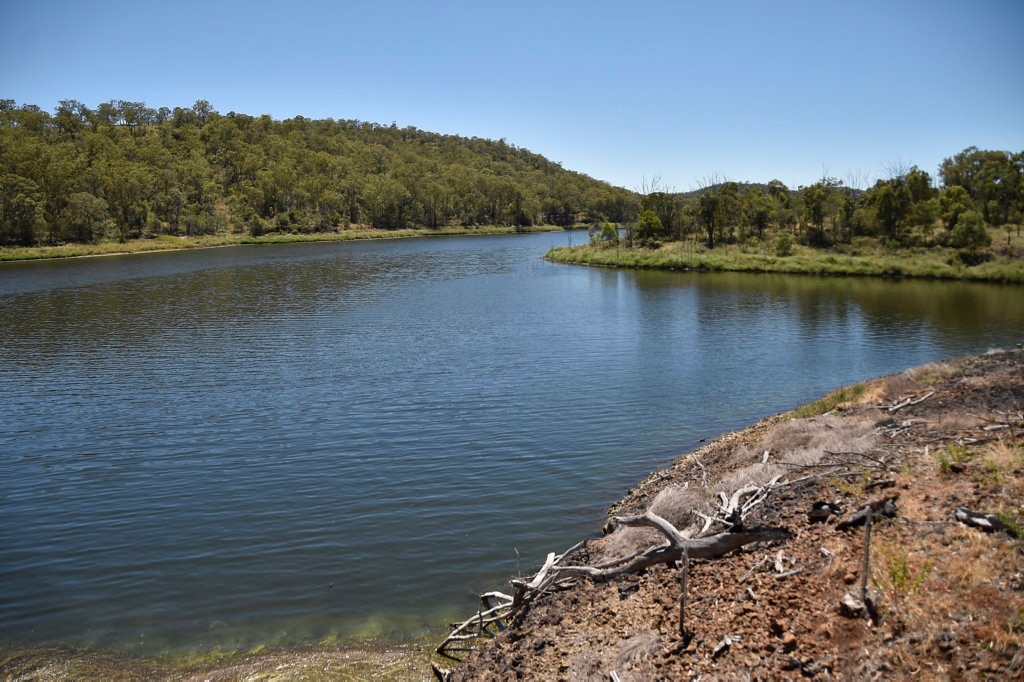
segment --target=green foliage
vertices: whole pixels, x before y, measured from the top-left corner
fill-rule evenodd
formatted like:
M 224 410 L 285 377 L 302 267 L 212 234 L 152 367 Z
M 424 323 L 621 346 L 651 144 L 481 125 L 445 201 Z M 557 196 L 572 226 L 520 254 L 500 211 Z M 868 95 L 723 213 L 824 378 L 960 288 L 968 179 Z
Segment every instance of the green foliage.
M 995 488 L 1002 488 L 1006 483 L 1006 474 L 1011 468 L 991 458 L 986 458 L 983 463 L 985 468 L 976 473 L 976 479 L 983 485 Z
M 639 246 L 653 247 L 658 244 L 658 240 L 664 236 L 665 230 L 663 224 L 657 214 L 652 209 L 646 209 L 641 212 L 636 224 L 636 241 Z
M 613 267 L 775 273 L 883 277 L 913 277 L 935 279 L 957 279 L 1024 284 L 1024 263 L 1019 259 L 1002 258 L 991 260 L 967 269 L 959 258 L 946 249 L 914 252 L 871 250 L 861 255 L 844 255 L 838 258 L 834 252 L 803 249 L 787 258 L 765 253 L 744 253 L 741 247 L 724 247 L 707 249 L 705 245 L 675 242 L 656 249 L 608 249 L 584 247 L 556 247 L 545 255 L 550 261 Z
M 976 210 L 982 212 L 984 220 L 990 225 L 999 226 L 1006 224 L 1015 216 L 1019 216 L 1024 209 L 1024 152 L 1014 154 L 1004 151 L 984 151 L 972 146 L 952 157 L 944 160 L 940 167 L 940 174 L 946 187 L 960 186 L 965 190 Z
M 527 229 L 535 225 L 625 224 L 631 245 L 642 253 L 617 256 L 639 266 L 897 276 L 959 277 L 1018 282 L 1024 280 L 1009 228 L 999 258 L 992 257 L 992 231 L 1024 216 L 1024 153 L 984 151 L 971 147 L 944 161 L 939 171 L 944 188 L 938 193 L 929 174 L 915 167 L 862 191 L 829 177 L 793 191 L 776 179 L 765 185 L 708 180 L 691 194 L 652 190 L 644 196 L 571 172 L 535 153 L 498 141 L 453 136 L 350 120 L 273 119 L 217 111 L 204 99 L 186 107 L 152 109 L 141 102 L 111 100 L 92 109 L 74 100 L 62 100 L 52 115 L 35 106 L 1 101 L 0 118 L 0 247 L 118 242 L 167 235 L 200 238 L 229 234 L 250 237 L 329 234 L 369 226 L 386 229 L 492 226 Z M 856 253 L 851 247 L 867 237 L 889 242 L 894 253 Z M 907 247 L 958 249 L 935 258 L 906 257 Z M 648 253 L 643 249 L 672 242 L 687 243 L 687 257 L 675 252 Z M 794 249 L 794 242 L 832 250 L 825 259 Z M 615 243 L 602 227 L 597 244 Z M 705 253 L 697 235 L 708 249 L 725 250 L 724 254 Z M 727 251 L 739 243 L 742 257 Z
M 969 253 L 975 253 L 981 248 L 991 244 L 991 237 L 988 231 L 987 226 L 981 213 L 975 210 L 967 210 L 959 215 L 955 225 L 950 233 L 950 246 L 964 249 Z
M 779 257 L 787 257 L 792 255 L 795 240 L 791 232 L 787 230 L 781 230 L 776 238 L 774 246 L 775 254 Z
M 967 211 L 971 210 L 972 204 L 970 197 L 967 191 L 964 187 L 957 185 L 945 187 L 939 197 L 940 211 L 940 215 L 947 228 L 951 231 L 956 225 L 960 215 Z
M 1009 629 L 1013 632 L 1024 634 L 1024 607 L 1017 607 L 1015 613 L 1011 615 L 1008 621 Z M 1018 535 L 1018 537 L 1024 537 L 1024 536 Z
M 885 578 L 881 581 L 876 581 L 879 586 L 888 589 L 894 597 L 901 598 L 915 593 L 923 587 L 934 566 L 932 562 L 926 561 L 916 568 L 911 565 L 910 557 L 906 551 L 901 549 L 890 549 L 883 552 L 882 566 L 885 571 Z
M 962 467 L 974 457 L 967 446 L 958 444 L 936 451 L 935 456 L 938 462 L 940 472 L 944 475 L 948 476 L 957 471 L 962 471 Z
M 1004 511 L 1001 511 L 996 514 L 997 519 L 1005 526 L 1007 532 L 1011 535 L 1019 539 L 1024 539 L 1024 528 L 1014 515 Z
M 637 194 L 567 170 L 537 154 L 504 142 L 455 136 L 355 121 L 311 120 L 300 117 L 281 121 L 231 112 L 222 116 L 204 99 L 187 108 L 153 110 L 143 103 L 114 100 L 91 109 L 74 100 L 63 100 L 52 116 L 35 106 L 4 102 L 0 115 L 0 247 L 114 241 L 170 235 L 205 237 L 217 234 L 321 234 L 363 225 L 392 230 L 418 226 L 441 230 L 450 225 L 528 227 L 540 224 L 570 225 L 599 219 L 622 223 L 636 219 Z
M 818 400 L 803 406 L 793 411 L 791 416 L 797 419 L 815 416 L 827 413 L 846 403 L 854 402 L 859 399 L 866 389 L 866 385 L 858 383 L 850 386 L 842 387 L 830 393 Z
M 618 244 L 619 240 L 617 228 L 614 224 L 606 221 L 599 225 L 592 226 L 589 231 L 590 241 L 592 245 L 613 245 Z

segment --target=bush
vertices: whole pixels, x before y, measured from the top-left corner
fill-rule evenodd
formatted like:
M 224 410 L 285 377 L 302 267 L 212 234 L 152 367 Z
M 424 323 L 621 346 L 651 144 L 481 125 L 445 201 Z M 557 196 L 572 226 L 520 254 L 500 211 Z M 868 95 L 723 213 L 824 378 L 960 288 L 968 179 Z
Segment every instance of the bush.
M 606 245 L 612 245 L 617 244 L 619 240 L 617 230 L 614 224 L 605 221 L 601 226 L 595 225 L 590 228 L 589 233 L 591 244 L 597 245 L 601 244 Z
M 787 257 L 793 254 L 794 237 L 791 232 L 787 230 L 782 230 L 778 235 L 775 241 L 775 252 L 778 257 Z
M 971 209 L 960 214 L 950 234 L 950 245 L 955 248 L 964 249 L 972 253 L 977 252 L 980 248 L 989 246 L 991 242 L 991 236 L 988 231 L 987 226 L 981 213 Z

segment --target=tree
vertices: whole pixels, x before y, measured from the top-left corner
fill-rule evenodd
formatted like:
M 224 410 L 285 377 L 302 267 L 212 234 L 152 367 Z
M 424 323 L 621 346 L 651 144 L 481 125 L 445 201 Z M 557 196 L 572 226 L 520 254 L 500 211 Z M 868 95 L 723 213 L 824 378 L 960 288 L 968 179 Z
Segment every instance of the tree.
M 751 225 L 756 229 L 759 242 L 765 240 L 765 233 L 772 219 L 773 213 L 773 204 L 771 198 L 763 192 L 759 190 L 748 190 L 743 196 L 746 207 L 745 210 Z
M 714 248 L 716 243 L 715 238 L 719 223 L 720 211 L 720 202 L 717 192 L 709 189 L 701 194 L 698 200 L 698 215 L 705 228 L 707 236 L 707 244 L 708 248 Z
M 972 261 L 976 259 L 979 249 L 991 245 L 991 238 L 982 214 L 975 210 L 970 210 L 961 214 L 950 235 L 950 245 L 956 248 L 965 249 L 970 256 Z
M 739 190 L 739 185 L 735 182 L 722 182 L 718 189 L 719 233 L 719 238 L 732 242 L 736 242 L 736 229 L 744 224 L 744 209 Z
M 386 174 L 369 176 L 363 191 L 363 202 L 371 223 L 375 228 L 391 229 L 404 227 L 404 218 L 403 213 L 411 196 L 407 189 L 395 179 Z
M 722 204 L 719 189 L 726 183 L 717 174 L 698 179 L 696 218 L 706 231 L 708 248 L 715 248 L 716 238 L 720 234 L 722 219 Z
M 994 225 L 1004 225 L 1024 207 L 1024 185 L 1022 181 L 1024 170 L 1018 157 L 1004 151 L 982 151 L 972 145 L 953 157 L 945 159 L 940 166 L 940 173 L 945 187 L 960 186 L 964 188 L 987 222 Z
M 638 245 L 645 247 L 652 247 L 658 245 L 658 240 L 664 236 L 665 229 L 658 215 L 651 209 L 642 210 L 637 221 L 636 234 L 636 238 Z
M 664 237 L 682 239 L 682 212 L 678 196 L 665 191 L 652 191 L 641 199 L 641 211 L 651 211 L 658 217 L 663 233 L 658 238 Z
M 606 221 L 600 224 L 595 224 L 590 228 L 589 233 L 591 244 L 598 245 L 613 245 L 618 244 L 618 232 L 614 224 Z
M 77 241 L 92 241 L 103 237 L 108 227 L 112 225 L 109 214 L 109 208 L 106 201 L 86 192 L 76 192 L 69 197 L 67 212 L 72 232 Z
M 0 175 L 0 244 L 27 246 L 34 243 L 34 233 L 37 226 L 41 221 L 43 208 L 38 187 L 31 180 L 12 174 Z
M 904 182 L 898 178 L 889 180 L 878 180 L 874 186 L 867 193 L 866 200 L 873 208 L 882 234 L 894 242 L 898 242 L 900 237 L 900 228 L 911 204 L 911 195 Z
M 812 186 L 804 188 L 801 192 L 801 197 L 803 204 L 803 212 L 804 220 L 811 226 L 807 231 L 808 243 L 814 246 L 824 246 L 826 242 L 824 227 L 825 219 L 827 215 L 827 208 L 828 192 L 823 182 L 819 181 Z

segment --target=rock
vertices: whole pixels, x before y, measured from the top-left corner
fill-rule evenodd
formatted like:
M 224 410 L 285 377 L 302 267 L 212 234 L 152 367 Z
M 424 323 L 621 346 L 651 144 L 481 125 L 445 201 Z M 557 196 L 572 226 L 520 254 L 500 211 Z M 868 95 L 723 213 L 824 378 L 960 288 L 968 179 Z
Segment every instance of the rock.
M 866 611 L 866 606 L 862 600 L 851 592 L 847 592 L 843 597 L 840 607 L 841 614 L 851 618 L 862 617 Z

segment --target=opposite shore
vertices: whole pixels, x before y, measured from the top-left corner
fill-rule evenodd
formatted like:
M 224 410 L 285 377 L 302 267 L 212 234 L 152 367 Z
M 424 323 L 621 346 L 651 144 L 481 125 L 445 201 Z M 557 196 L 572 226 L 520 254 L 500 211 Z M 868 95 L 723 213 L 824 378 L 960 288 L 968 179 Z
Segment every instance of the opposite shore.
M 947 247 L 911 247 L 889 248 L 872 239 L 863 239 L 854 244 L 830 249 L 819 249 L 794 245 L 783 255 L 765 246 L 720 245 L 711 250 L 699 242 L 671 242 L 653 247 L 631 247 L 616 243 L 601 243 L 553 248 L 544 257 L 551 262 L 614 268 L 696 271 L 722 271 L 830 276 L 844 276 L 960 280 L 1020 284 L 1024 283 L 1024 238 L 1008 229 L 1000 232 L 993 241 L 1000 246 L 969 254 Z
M 460 227 L 387 230 L 364 227 L 340 230 L 332 232 L 300 233 L 274 233 L 261 236 L 254 236 L 242 233 L 233 233 L 191 237 L 164 235 L 121 242 L 74 243 L 51 246 L 21 247 L 0 247 L 0 262 L 59 259 L 117 255 L 125 255 L 230 246 L 295 243 L 311 243 L 469 235 L 494 235 L 560 231 L 564 228 L 549 226 L 537 226 L 528 228 L 499 226 L 481 226 L 477 227 Z
M 632 269 L 651 269 L 712 272 L 719 271 L 809 275 L 931 279 L 975 281 L 1024 285 L 1024 238 L 1007 229 L 998 240 L 1000 247 L 977 254 L 977 262 L 971 265 L 958 250 L 947 248 L 910 248 L 890 249 L 865 241 L 851 248 L 824 250 L 796 246 L 790 254 L 780 255 L 765 248 L 751 249 L 738 245 L 729 245 L 708 249 L 700 244 L 673 242 L 656 247 L 629 247 L 611 244 L 590 244 L 552 248 L 544 257 L 548 261 L 565 264 Z M 0 262 L 58 259 L 135 254 L 244 245 L 329 242 L 447 236 L 493 235 L 561 231 L 565 228 L 554 226 L 516 227 L 498 226 L 390 230 L 361 227 L 322 233 L 276 233 L 259 236 L 237 233 L 191 237 L 166 235 L 129 241 L 30 247 L 0 247 Z M 586 226 L 579 226 L 572 232 L 583 232 Z

